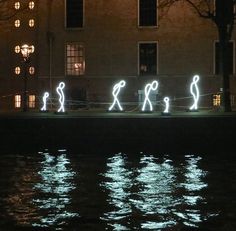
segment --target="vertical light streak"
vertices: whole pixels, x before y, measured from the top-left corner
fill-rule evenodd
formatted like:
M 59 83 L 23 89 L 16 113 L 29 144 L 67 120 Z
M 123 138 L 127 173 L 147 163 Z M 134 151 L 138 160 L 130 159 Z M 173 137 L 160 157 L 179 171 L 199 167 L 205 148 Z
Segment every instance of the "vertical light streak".
M 112 104 L 109 108 L 108 110 L 111 111 L 113 110 L 115 105 L 117 104 L 118 107 L 120 111 L 123 111 L 123 109 L 121 105 L 120 104 L 118 97 L 119 94 L 122 87 L 123 88 L 126 84 L 127 83 L 123 80 L 121 80 L 121 81 L 114 85 L 112 93 L 114 99 Z
M 153 107 L 151 102 L 149 98 L 150 92 L 153 91 L 157 90 L 158 86 L 158 82 L 156 81 L 151 82 L 153 83 L 146 84 L 145 89 L 145 99 L 143 104 L 142 111 L 146 111 L 146 107 L 148 103 L 149 107 L 149 111 L 153 111 Z

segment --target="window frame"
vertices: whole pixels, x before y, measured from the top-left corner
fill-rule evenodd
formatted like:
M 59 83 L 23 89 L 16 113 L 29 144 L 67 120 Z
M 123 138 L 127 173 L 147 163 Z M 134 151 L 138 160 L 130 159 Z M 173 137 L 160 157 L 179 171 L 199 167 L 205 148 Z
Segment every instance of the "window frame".
M 85 46 L 83 42 L 66 42 L 65 45 L 65 63 L 64 61 L 65 65 L 65 76 L 68 77 L 68 76 L 71 77 L 81 77 L 85 76 L 86 69 L 86 65 L 85 50 Z M 82 55 L 83 59 L 83 74 L 74 75 L 72 74 L 68 74 L 67 61 L 67 45 L 78 45 L 78 46 L 82 45 L 83 47 L 83 57 Z M 80 55 L 79 57 L 81 57 Z
M 147 76 L 151 76 L 158 75 L 159 71 L 159 65 L 158 67 L 159 61 L 158 56 L 159 52 L 159 48 L 158 45 L 159 45 L 158 41 L 139 41 L 137 45 L 138 47 L 138 56 L 137 54 L 138 60 L 138 72 L 137 72 L 139 77 Z M 156 73 L 154 74 L 150 74 L 144 75 L 140 74 L 140 44 L 152 44 L 152 43 L 154 44 L 155 42 L 156 46 Z
M 29 94 L 28 97 L 28 108 L 31 109 L 35 109 L 36 107 L 36 95 L 34 94 Z M 31 97 L 34 97 L 34 100 L 30 100 Z
M 158 15 L 159 11 L 158 10 L 159 2 L 160 1 L 156 0 L 156 7 L 157 5 L 156 10 L 156 25 L 150 25 L 146 26 L 140 25 L 140 0 L 138 0 L 137 3 L 138 7 L 137 5 L 137 9 L 138 13 L 137 11 L 138 18 L 137 16 L 138 21 L 137 19 L 138 28 L 158 28 L 158 24 L 159 14 Z
M 83 1 L 83 22 L 81 27 L 67 27 L 67 1 L 69 0 L 64 0 L 64 26 L 66 30 L 80 30 L 84 28 L 85 24 L 85 0 L 81 0 Z
M 22 104 L 22 96 L 19 94 L 15 94 L 14 97 L 14 108 L 17 109 L 21 108 Z M 19 99 L 16 98 L 19 97 Z M 18 105 L 19 103 L 19 107 Z

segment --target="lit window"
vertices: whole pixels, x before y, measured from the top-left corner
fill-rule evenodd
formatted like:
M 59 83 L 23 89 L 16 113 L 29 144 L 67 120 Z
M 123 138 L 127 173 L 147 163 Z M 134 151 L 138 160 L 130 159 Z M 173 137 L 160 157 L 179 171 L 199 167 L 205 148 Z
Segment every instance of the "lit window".
M 35 108 L 35 99 L 36 99 L 35 95 L 29 95 L 29 108 Z
M 20 20 L 18 19 L 14 21 L 16 22 L 14 23 L 15 25 L 15 27 L 20 27 Z
M 34 9 L 35 3 L 32 1 L 30 1 L 29 4 L 29 9 Z
M 139 26 L 157 26 L 157 8 L 158 8 L 157 4 L 157 0 L 139 0 Z
M 14 6 L 16 10 L 20 9 L 20 2 L 15 2 Z
M 30 19 L 29 21 L 29 25 L 30 27 L 34 27 L 35 21 L 34 23 L 34 19 Z
M 69 28 L 79 28 L 83 27 L 84 4 L 84 0 L 66 0 L 66 27 Z
M 15 67 L 15 74 L 18 75 L 20 74 L 21 70 L 21 68 L 19 67 Z
M 221 105 L 221 95 L 220 94 L 216 94 L 214 95 L 213 96 L 213 106 L 217 107 Z
M 20 108 L 21 106 L 21 95 L 15 95 L 14 102 L 15 108 Z
M 21 50 L 19 45 L 18 45 L 16 46 L 15 47 L 15 53 L 20 53 L 20 49 Z
M 69 75 L 83 75 L 85 71 L 85 65 L 84 50 L 84 46 L 80 44 L 67 44 L 66 47 L 66 74 Z
M 30 68 L 29 66 L 29 72 L 32 76 L 35 72 L 35 69 L 32 65 Z
M 139 74 L 142 75 L 156 75 L 157 73 L 157 43 L 155 42 L 151 42 L 149 43 L 140 43 L 139 46 Z

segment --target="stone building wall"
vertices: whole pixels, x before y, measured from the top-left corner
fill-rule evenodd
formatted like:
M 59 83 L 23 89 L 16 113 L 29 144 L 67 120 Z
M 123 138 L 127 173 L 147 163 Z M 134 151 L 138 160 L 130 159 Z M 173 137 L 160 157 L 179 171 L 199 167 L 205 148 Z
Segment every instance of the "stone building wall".
M 182 3 L 177 4 L 166 13 L 158 10 L 159 19 L 157 27 L 147 28 L 138 27 L 138 0 L 125 1 L 121 0 L 84 0 L 84 27 L 80 29 L 65 29 L 65 0 L 41 1 L 37 0 L 36 5 L 36 26 L 34 32 L 29 35 L 29 29 L 15 35 L 15 31 L 8 32 L 9 40 L 7 49 L 12 49 L 15 40 L 30 42 L 30 35 L 35 43 L 36 52 L 32 60 L 35 64 L 36 70 L 34 79 L 29 79 L 29 88 L 40 98 L 44 90 L 48 90 L 56 97 L 55 88 L 59 81 L 65 81 L 69 99 L 81 97 L 75 91 L 86 92 L 86 99 L 91 102 L 110 102 L 112 85 L 118 80 L 123 79 L 127 80 L 127 86 L 122 95 L 124 101 L 134 102 L 138 100 L 137 90 L 144 88 L 144 84 L 153 79 L 159 80 L 159 99 L 167 95 L 174 99 L 183 98 L 189 95 L 189 85 L 194 74 L 199 74 L 201 78 L 201 93 L 207 95 L 202 100 L 202 105 L 211 107 L 212 101 L 211 94 L 218 92 L 221 86 L 221 77 L 214 75 L 214 42 L 218 37 L 216 28 L 210 21 L 200 18 L 188 7 Z M 154 41 L 158 43 L 158 70 L 157 75 L 147 76 L 139 76 L 138 69 L 138 42 L 147 42 Z M 84 44 L 85 54 L 85 74 L 81 76 L 65 76 L 65 46 L 66 42 L 78 42 Z M 8 83 L 9 91 L 1 89 L 4 94 L 15 94 L 19 88 L 20 82 L 14 77 L 10 77 L 12 81 Z M 231 91 L 236 95 L 236 89 L 235 76 L 232 77 Z M 183 105 L 188 102 L 176 100 L 176 105 Z M 12 67 L 8 67 L 8 75 L 12 76 Z M 8 52 L 9 60 L 20 61 L 12 57 Z M 236 33 L 233 34 L 233 41 Z

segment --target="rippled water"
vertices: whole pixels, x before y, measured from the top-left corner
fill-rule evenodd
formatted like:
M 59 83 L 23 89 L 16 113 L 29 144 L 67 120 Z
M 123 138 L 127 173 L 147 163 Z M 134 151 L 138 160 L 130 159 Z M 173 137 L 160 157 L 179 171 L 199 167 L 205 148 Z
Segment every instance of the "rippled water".
M 72 152 L 66 149 L 58 150 L 49 150 L 45 149 L 23 154 L 16 153 L 8 154 L 1 153 L 0 166 L 0 230 L 14 230 L 27 228 L 31 230 L 39 229 L 46 230 L 50 228 L 60 230 L 190 230 L 195 228 L 205 230 L 236 230 L 236 163 L 233 155 L 204 155 L 200 154 L 163 155 L 156 153 L 107 153 L 97 155 Z

